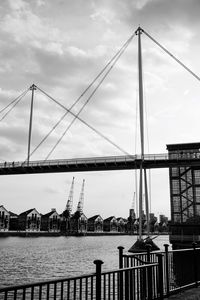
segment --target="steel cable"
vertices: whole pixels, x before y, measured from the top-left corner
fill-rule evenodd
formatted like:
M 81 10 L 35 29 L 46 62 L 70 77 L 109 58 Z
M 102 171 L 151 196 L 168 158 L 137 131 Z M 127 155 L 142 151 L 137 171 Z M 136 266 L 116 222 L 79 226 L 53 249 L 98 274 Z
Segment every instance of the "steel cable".
M 89 85 L 84 91 L 77 99 L 72 105 L 65 113 L 60 119 L 52 128 L 48 133 L 42 140 L 35 148 L 31 153 L 30 156 L 34 155 L 33 154 L 41 145 L 55 129 L 66 116 L 71 110 L 79 101 L 103 73 L 114 60 L 114 63 L 117 63 L 116 62 L 125 50 L 135 35 L 135 33 L 131 35 L 131 36 L 123 45 L 120 49 L 106 65 L 101 71 Z M 78 114 L 78 116 L 89 101 L 97 89 L 100 85 L 101 84 L 99 84 L 92 93 L 89 97 L 86 102 L 81 109 Z M 62 139 L 65 134 L 66 134 L 67 130 L 66 129 L 62 136 L 59 140 L 59 142 L 54 146 L 52 151 L 48 154 L 48 158 Z M 74 116 L 73 124 L 77 117 Z M 46 96 L 48 96 L 51 100 L 53 99 L 46 94 Z M 112 65 L 109 70 L 111 70 L 113 66 L 114 65 Z M 45 92 L 43 91 L 37 87 L 41 92 Z M 128 153 L 125 150 L 126 154 Z M 103 77 L 105 78 L 107 75 Z M 106 75 L 108 73 L 107 71 Z M 71 127 L 72 123 L 70 126 Z
M 14 108 L 22 99 L 27 93 L 29 90 L 28 88 L 26 91 L 25 91 L 19 96 L 15 99 L 8 105 L 3 109 L 0 111 L 0 113 L 2 112 L 12 104 L 14 105 L 3 115 L 4 116 L 0 119 L 0 123 L 3 119 L 7 118 L 6 117 Z
M 100 87 L 104 80 L 108 75 L 118 60 L 124 52 L 125 50 L 128 46 L 130 42 L 131 41 L 129 41 L 121 52 L 107 71 L 96 87 L 81 108 L 69 125 L 63 133 L 59 140 L 57 142 L 52 149 L 48 154 L 45 160 L 47 160 L 61 141 L 62 139 L 71 127 L 81 113 L 85 107 L 89 102 L 99 87 Z M 118 150 L 120 149 L 118 146 Z M 124 150 L 123 151 L 124 153 Z
M 169 51 L 158 42 L 150 35 L 144 30 L 142 31 L 156 44 L 170 56 L 177 62 L 185 69 L 194 77 L 199 81 L 200 81 L 200 77 L 197 75 L 189 68 L 184 64 Z
M 130 156 L 130 154 L 124 150 L 105 136 L 91 125 L 89 124 L 81 118 L 79 117 L 76 118 L 80 121 L 96 133 L 100 136 L 106 140 L 114 146 L 119 150 L 125 154 Z M 76 114 L 75 114 L 67 108 L 62 104 L 42 90 L 38 87 L 37 87 L 42 93 L 48 97 L 58 105 L 67 111 L 72 115 L 75 117 L 76 117 Z

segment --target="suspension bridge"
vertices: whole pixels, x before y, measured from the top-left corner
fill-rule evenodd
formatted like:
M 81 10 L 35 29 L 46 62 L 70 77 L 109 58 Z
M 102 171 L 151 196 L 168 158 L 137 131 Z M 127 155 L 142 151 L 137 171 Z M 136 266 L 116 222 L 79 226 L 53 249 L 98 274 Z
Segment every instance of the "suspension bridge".
M 0 175 L 28 174 L 47 173 L 94 171 L 125 170 L 145 168 L 143 169 L 160 168 L 167 168 L 175 166 L 200 166 L 200 156 L 192 154 L 186 157 L 176 154 L 174 156 L 170 154 L 145 154 L 144 151 L 143 104 L 141 100 L 140 115 L 141 147 L 141 155 L 132 155 L 129 153 L 87 122 L 80 117 L 80 115 L 86 106 L 91 100 L 94 95 L 119 59 L 136 35 L 140 37 L 143 33 L 154 42 L 159 47 L 169 55 L 173 59 L 183 67 L 200 82 L 200 78 L 150 35 L 146 31 L 139 27 L 123 45 L 120 49 L 112 58 L 101 71 L 87 87 L 80 96 L 69 108 L 64 105 L 39 87 L 34 84 L 3 108 L 0 111 L 1 118 L 0 122 L 4 120 L 18 104 L 27 93 L 31 90 L 30 117 L 28 139 L 28 151 L 26 159 L 23 161 L 7 161 L 0 163 Z M 50 160 L 49 158 L 76 120 L 82 123 L 93 131 L 98 135 L 109 143 L 118 150 L 124 154 L 120 156 L 90 157 L 82 158 L 56 159 Z M 65 111 L 61 118 L 57 121 L 51 129 L 37 146 L 31 151 L 31 145 L 33 121 L 34 96 L 37 90 Z M 67 115 L 71 115 L 73 119 L 64 131 L 61 136 L 44 159 L 40 160 L 31 160 L 32 156 L 47 139 L 58 126 L 63 121 Z M 73 112 L 73 109 L 88 91 L 91 91 L 89 96 L 81 107 L 77 113 Z M 142 91 L 143 90 L 139 89 L 140 98 L 143 98 Z M 139 43 L 140 47 L 139 51 L 141 56 L 141 43 Z M 142 83 L 142 78 L 139 73 L 140 81 Z M 141 58 L 138 59 L 140 65 Z
M 164 168 L 174 167 L 181 166 L 195 166 L 200 167 L 200 157 L 192 154 L 187 157 L 182 157 L 182 155 L 177 155 L 177 152 L 175 158 L 170 156 L 166 153 L 167 154 L 150 154 L 144 155 L 143 160 L 140 155 L 118 156 L 92 157 L 85 158 L 63 159 L 45 160 L 41 160 L 25 162 L 19 162 L 17 161 L 0 163 L 0 175 L 30 174 L 45 173 L 77 172 L 98 171 L 106 171 L 123 170 L 140 169 L 141 161 L 143 165 L 143 168 L 147 169 Z

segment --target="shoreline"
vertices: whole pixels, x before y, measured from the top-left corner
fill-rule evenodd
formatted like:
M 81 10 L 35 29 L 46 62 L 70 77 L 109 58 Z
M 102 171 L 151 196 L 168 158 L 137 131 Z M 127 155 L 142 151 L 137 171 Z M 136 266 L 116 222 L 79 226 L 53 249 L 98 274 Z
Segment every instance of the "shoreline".
M 115 232 L 88 232 L 84 233 L 68 234 L 63 233 L 59 232 L 55 232 L 37 231 L 13 231 L 0 231 L 0 238 L 3 237 L 17 237 L 15 236 L 22 237 L 41 237 L 39 236 L 46 237 L 55 236 L 53 237 L 61 236 L 74 236 L 78 237 L 83 236 L 81 237 L 88 236 L 117 236 L 124 235 L 131 236 L 136 236 L 139 234 L 135 233 Z M 151 235 L 160 235 L 158 236 L 165 235 L 169 235 L 169 233 L 157 233 Z

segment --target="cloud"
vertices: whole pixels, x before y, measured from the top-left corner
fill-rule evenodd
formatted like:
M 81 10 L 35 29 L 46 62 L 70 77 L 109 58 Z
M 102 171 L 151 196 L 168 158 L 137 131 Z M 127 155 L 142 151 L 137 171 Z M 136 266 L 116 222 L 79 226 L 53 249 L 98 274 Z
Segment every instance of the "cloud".
M 197 70 L 199 66 L 199 46 L 197 38 L 200 26 L 199 15 L 200 2 L 196 0 L 187 1 L 183 0 L 168 1 L 160 0 L 125 1 L 118 0 L 86 1 L 81 0 L 73 1 L 21 1 L 1 1 L 0 52 L 0 93 L 1 107 L 7 104 L 19 94 L 24 89 L 34 83 L 68 107 L 82 94 L 84 90 L 140 24 L 145 30 L 186 64 Z M 149 128 L 152 145 L 150 151 L 156 152 L 165 151 L 165 144 L 170 141 L 198 138 L 199 119 L 198 114 L 199 90 L 197 85 L 191 77 L 187 74 L 169 57 L 144 35 L 142 34 L 144 95 L 149 113 Z M 135 147 L 136 121 L 136 101 L 138 101 L 137 36 L 132 42 L 90 102 L 80 116 L 118 144 L 132 153 Z M 80 156 L 115 155 L 122 154 L 77 120 L 52 156 L 54 158 L 73 157 Z M 31 93 L 19 104 L 8 118 L 1 125 L 1 133 L 2 141 L 0 157 L 7 158 L 19 157 L 23 159 L 26 155 L 30 103 Z M 37 90 L 35 94 L 32 145 L 32 150 L 54 125 L 65 111 L 49 101 Z M 87 177 L 92 183 L 90 187 L 90 209 L 92 209 L 94 197 L 100 199 L 98 203 L 104 206 L 102 199 L 108 197 L 112 200 L 113 194 L 119 204 L 124 192 L 117 196 L 111 179 L 105 181 L 106 194 L 97 195 L 95 188 L 106 175 L 92 174 Z M 35 155 L 33 159 L 44 157 L 57 140 L 72 119 L 69 115 L 64 122 L 58 127 Z M 123 187 L 128 175 L 119 174 L 117 186 L 123 176 Z M 73 111 L 77 112 L 89 95 L 88 94 Z M 127 197 L 132 199 L 132 191 L 126 187 Z M 188 124 L 195 124 L 192 137 Z M 124 208 L 119 205 L 118 210 L 120 215 Z M 197 108 L 192 118 L 192 106 Z M 167 192 L 163 197 L 169 201 Z M 71 182 L 71 173 L 68 178 L 69 185 Z M 184 126 L 184 118 L 189 121 Z M 166 189 L 164 185 L 162 189 L 162 195 Z M 110 188 L 106 187 L 109 181 Z M 45 190 L 40 195 L 44 196 Z M 109 209 L 114 209 L 112 204 Z

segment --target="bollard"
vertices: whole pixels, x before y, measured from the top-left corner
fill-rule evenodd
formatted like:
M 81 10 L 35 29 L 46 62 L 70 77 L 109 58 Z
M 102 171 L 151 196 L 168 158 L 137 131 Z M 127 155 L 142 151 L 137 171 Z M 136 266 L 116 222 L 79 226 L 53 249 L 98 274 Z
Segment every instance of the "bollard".
M 94 262 L 93 262 L 96 266 L 96 300 L 101 300 L 101 266 L 102 268 L 103 261 L 99 260 L 94 260 Z
M 193 250 L 193 258 L 194 272 L 194 276 L 195 286 L 198 287 L 198 269 L 197 254 L 196 247 L 197 243 L 193 242 L 192 244 L 194 252 Z
M 158 286 L 158 292 L 160 296 L 159 299 L 162 300 L 164 299 L 163 283 L 163 264 L 162 259 L 163 255 L 160 253 L 157 254 L 158 260 L 158 284 L 157 282 Z
M 166 286 L 166 296 L 169 297 L 169 254 L 168 250 L 169 246 L 168 244 L 164 244 L 165 250 L 165 270 Z

